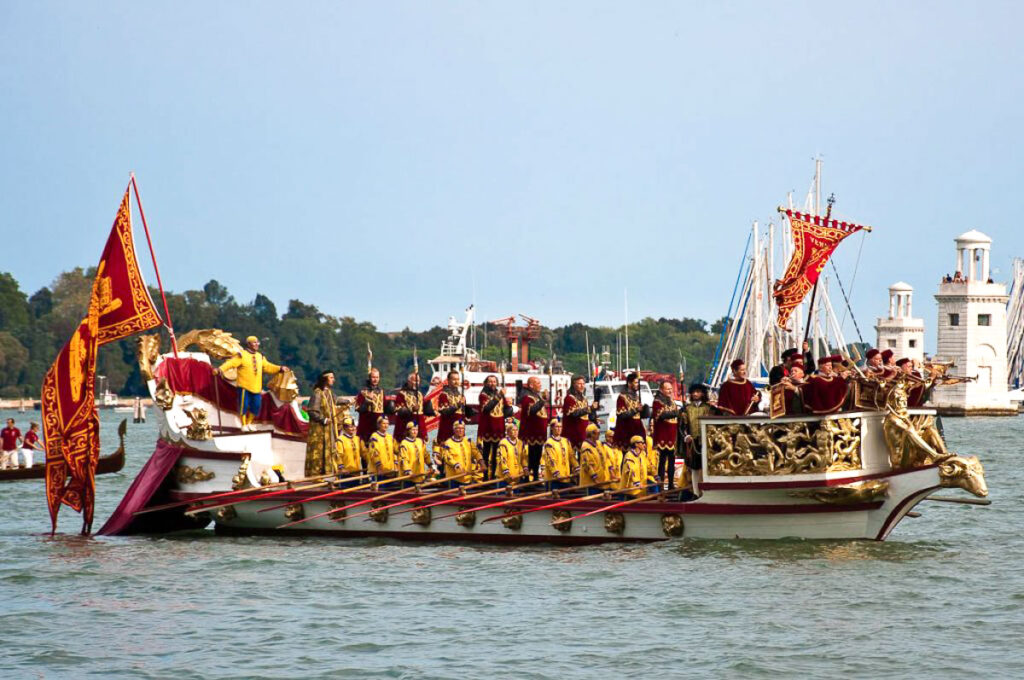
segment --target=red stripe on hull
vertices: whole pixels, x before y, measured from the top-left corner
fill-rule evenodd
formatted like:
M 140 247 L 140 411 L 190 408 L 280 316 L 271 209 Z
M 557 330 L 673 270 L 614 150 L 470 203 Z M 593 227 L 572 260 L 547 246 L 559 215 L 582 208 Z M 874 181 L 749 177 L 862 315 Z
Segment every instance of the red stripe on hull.
M 928 495 L 941 487 L 935 486 L 923 490 L 906 498 L 898 504 L 889 515 L 875 539 L 882 542 L 888 535 L 897 523 L 896 518 L 904 507 L 911 503 L 915 504 L 921 501 Z

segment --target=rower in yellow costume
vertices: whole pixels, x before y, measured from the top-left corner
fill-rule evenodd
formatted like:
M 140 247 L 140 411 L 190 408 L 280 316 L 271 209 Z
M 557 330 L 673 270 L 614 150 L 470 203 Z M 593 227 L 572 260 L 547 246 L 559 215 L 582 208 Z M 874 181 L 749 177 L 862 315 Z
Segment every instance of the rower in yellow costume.
M 389 419 L 385 416 L 379 416 L 377 424 L 377 430 L 371 435 L 367 446 L 368 454 L 368 473 L 380 476 L 393 476 L 397 470 L 396 449 L 393 437 L 388 433 Z
M 238 389 L 239 414 L 242 431 L 253 431 L 252 423 L 260 412 L 263 384 L 263 373 L 274 375 L 287 367 L 277 365 L 267 360 L 259 351 L 260 341 L 255 335 L 246 338 L 248 349 L 243 349 L 240 354 L 228 360 L 217 369 L 221 372 L 231 369 L 237 369 L 236 385 Z
M 486 467 L 481 453 L 465 435 L 465 423 L 458 419 L 453 425 L 453 434 L 441 445 L 441 456 L 444 466 L 444 477 L 450 477 L 467 472 L 471 473 L 459 479 L 451 481 L 449 485 L 473 483 L 481 481 Z
M 336 460 L 336 466 L 339 471 L 347 475 L 361 475 L 365 459 L 365 447 L 360 439 L 356 435 L 356 425 L 353 419 L 347 415 L 342 418 L 342 434 L 338 437 Z
M 562 436 L 562 423 L 560 419 L 554 419 L 550 425 L 551 435 L 545 442 L 542 453 L 543 477 L 548 484 L 549 489 L 561 488 L 570 486 L 569 476 L 575 473 L 577 466 L 571 443 L 568 439 Z
M 610 429 L 606 433 L 605 442 L 599 443 L 599 447 L 603 457 L 604 464 L 608 471 L 608 479 L 612 488 L 618 488 L 621 478 L 621 471 L 623 456 L 623 451 L 614 445 L 614 430 Z
M 622 493 L 627 496 L 637 497 L 646 493 L 657 490 L 656 481 L 649 471 L 647 459 L 647 445 L 644 437 L 635 436 L 630 439 L 630 447 L 623 457 L 622 470 L 622 476 L 620 488 Z
M 609 482 L 609 472 L 599 439 L 599 429 L 597 425 L 591 424 L 586 427 L 586 436 L 580 450 L 579 486 L 587 486 Z M 600 492 L 595 487 L 586 491 L 591 494 Z
M 496 471 L 496 478 L 503 480 L 501 486 L 518 483 L 524 474 L 523 450 L 522 443 L 518 438 L 518 425 L 514 419 L 508 418 L 506 422 L 506 435 L 499 443 L 497 454 Z
M 406 426 L 406 435 L 399 445 L 398 454 L 399 476 L 412 475 L 410 482 L 415 483 L 423 482 L 430 477 L 432 471 L 427 456 L 425 444 L 419 437 L 418 426 L 415 421 L 409 421 Z

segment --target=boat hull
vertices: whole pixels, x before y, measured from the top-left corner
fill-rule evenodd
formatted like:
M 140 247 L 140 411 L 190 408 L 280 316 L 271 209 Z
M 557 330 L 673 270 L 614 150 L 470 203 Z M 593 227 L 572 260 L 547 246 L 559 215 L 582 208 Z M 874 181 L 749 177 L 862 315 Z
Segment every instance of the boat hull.
M 236 534 L 320 535 L 341 538 L 363 538 L 371 536 L 409 540 L 458 540 L 510 543 L 592 544 L 610 542 L 653 542 L 685 537 L 708 539 L 849 539 L 884 540 L 900 520 L 918 503 L 939 487 L 939 475 L 935 467 L 885 476 L 891 493 L 882 500 L 844 504 L 832 504 L 790 495 L 790 488 L 709 493 L 691 502 L 644 502 L 575 519 L 561 530 L 552 524 L 554 510 L 539 510 L 520 515 L 521 522 L 502 522 L 506 514 L 552 504 L 552 498 L 525 500 L 499 508 L 473 509 L 509 498 L 499 494 L 431 508 L 431 518 L 414 525 L 411 512 L 401 512 L 416 506 L 416 495 L 409 493 L 408 504 L 392 508 L 385 517 L 353 516 L 371 510 L 368 504 L 346 510 L 349 517 L 339 521 L 326 515 L 291 526 L 284 526 L 297 517 L 291 508 L 301 508 L 303 518 L 330 512 L 332 502 L 354 503 L 372 498 L 372 494 L 357 491 L 339 498 L 302 502 L 314 492 L 278 495 L 271 499 L 239 503 L 226 512 L 210 514 L 218 532 Z M 609 506 L 609 500 L 583 500 L 561 508 L 575 516 Z M 471 525 L 455 516 L 441 517 L 457 511 L 476 514 Z M 389 503 L 405 500 L 400 496 L 388 499 Z M 290 506 L 267 510 L 290 502 Z

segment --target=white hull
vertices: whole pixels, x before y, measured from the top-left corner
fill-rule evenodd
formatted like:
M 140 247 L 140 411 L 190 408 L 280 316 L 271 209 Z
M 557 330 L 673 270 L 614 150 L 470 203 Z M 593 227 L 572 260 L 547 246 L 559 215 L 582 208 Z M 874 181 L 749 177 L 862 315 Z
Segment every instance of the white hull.
M 392 515 L 380 522 L 365 515 L 337 522 L 325 516 L 290 527 L 277 528 L 289 522 L 283 507 L 265 512 L 258 511 L 293 500 L 301 500 L 303 493 L 237 505 L 229 516 L 215 518 L 219 530 L 240 533 L 320 534 L 348 538 L 376 535 L 415 540 L 481 540 L 489 542 L 515 542 L 588 543 L 626 541 L 660 541 L 677 537 L 667 535 L 662 520 L 665 514 L 680 516 L 683 526 L 681 537 L 709 539 L 885 539 L 898 522 L 922 499 L 939 487 L 938 470 L 931 468 L 892 476 L 890 497 L 873 509 L 844 509 L 811 501 L 797 504 L 783 492 L 775 493 L 758 492 L 710 493 L 698 500 L 686 503 L 641 503 L 621 509 L 625 522 L 621 532 L 606 529 L 604 512 L 573 521 L 568 531 L 560 531 L 552 525 L 552 511 L 544 510 L 522 515 L 521 527 L 505 527 L 501 521 L 483 522 L 487 518 L 500 517 L 510 508 L 496 508 L 478 511 L 473 527 L 460 526 L 454 517 L 433 519 L 426 525 L 411 524 L 411 513 Z M 465 506 L 449 505 L 430 509 L 436 517 L 463 508 L 504 500 L 504 495 L 468 501 Z M 330 511 L 327 500 L 301 504 L 307 517 Z M 577 513 L 600 507 L 599 502 L 587 501 L 569 509 Z M 510 506 L 514 511 L 553 502 L 543 499 Z M 348 510 L 349 515 L 369 510 L 369 504 Z M 348 503 L 371 496 L 352 495 Z M 763 506 L 763 512 L 751 512 L 754 506 Z M 768 511 L 772 504 L 780 511 Z M 404 509 L 399 505 L 391 513 Z

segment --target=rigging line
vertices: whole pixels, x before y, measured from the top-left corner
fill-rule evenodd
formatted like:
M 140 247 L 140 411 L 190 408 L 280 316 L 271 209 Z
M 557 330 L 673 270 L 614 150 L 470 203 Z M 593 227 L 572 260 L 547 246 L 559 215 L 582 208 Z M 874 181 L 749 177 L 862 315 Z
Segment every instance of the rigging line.
M 736 294 L 739 285 L 747 266 L 747 254 L 749 250 L 753 232 L 749 232 L 741 260 L 741 264 L 734 287 L 727 312 L 726 319 L 728 319 L 732 313 Z M 718 362 L 718 358 L 730 324 L 726 321 L 723 326 L 712 364 L 713 368 Z
M 830 260 L 846 306 L 842 320 L 840 323 L 840 331 L 844 325 L 848 313 L 852 320 L 860 343 L 864 343 L 863 338 L 855 317 L 853 314 L 849 298 L 846 293 L 834 261 L 830 257 Z M 850 284 L 852 294 L 859 267 L 863 246 L 866 239 L 866 232 L 862 231 L 862 236 Z

